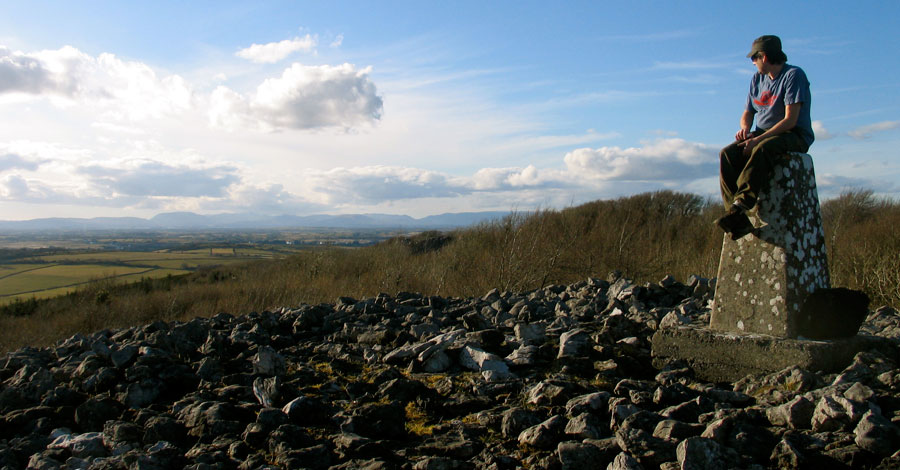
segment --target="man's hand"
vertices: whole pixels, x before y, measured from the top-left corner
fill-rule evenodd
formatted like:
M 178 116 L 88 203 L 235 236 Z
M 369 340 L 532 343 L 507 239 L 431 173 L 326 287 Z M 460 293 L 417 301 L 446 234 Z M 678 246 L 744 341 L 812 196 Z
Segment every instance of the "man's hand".
M 742 128 L 737 132 L 735 136 L 735 140 L 738 142 L 742 142 L 746 140 L 752 136 L 752 134 L 749 128 Z
M 739 146 L 743 147 L 743 155 L 747 156 L 751 154 L 753 150 L 759 143 L 759 137 L 751 137 L 743 141 L 738 144 Z

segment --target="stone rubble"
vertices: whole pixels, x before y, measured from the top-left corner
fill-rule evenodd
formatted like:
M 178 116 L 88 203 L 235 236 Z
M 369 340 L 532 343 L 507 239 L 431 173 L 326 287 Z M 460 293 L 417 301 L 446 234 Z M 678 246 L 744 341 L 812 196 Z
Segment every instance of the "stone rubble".
M 334 304 L 304 305 L 237 317 L 223 313 L 212 317 L 73 336 L 50 348 L 25 348 L 0 357 L 0 468 L 119 470 L 146 469 L 405 469 L 562 469 L 897 468 L 900 464 L 900 358 L 872 351 L 860 353 L 843 372 L 827 375 L 794 367 L 770 375 L 717 384 L 700 382 L 686 365 L 672 362 L 660 371 L 651 366 L 650 338 L 656 329 L 688 324 L 707 325 L 715 283 L 692 275 L 685 285 L 670 277 L 656 284 L 638 285 L 614 272 L 608 277 L 521 293 L 492 291 L 480 298 L 444 298 L 404 292 L 359 300 L 343 297 Z M 872 311 L 860 331 L 900 341 L 900 314 L 888 306 Z

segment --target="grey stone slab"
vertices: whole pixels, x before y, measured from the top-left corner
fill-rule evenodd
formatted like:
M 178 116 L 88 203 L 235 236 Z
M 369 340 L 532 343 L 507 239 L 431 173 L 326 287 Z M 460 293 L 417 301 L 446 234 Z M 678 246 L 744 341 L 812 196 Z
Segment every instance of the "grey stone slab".
M 720 332 L 705 328 L 684 326 L 657 330 L 652 339 L 652 358 L 654 367 L 661 368 L 671 360 L 683 360 L 690 364 L 696 375 L 702 379 L 714 382 L 732 382 L 751 374 L 767 374 L 779 371 L 793 365 L 809 370 L 828 373 L 841 371 L 850 364 L 858 352 L 874 348 L 887 351 L 896 351 L 896 343 L 886 338 L 864 335 L 843 339 L 823 341 L 800 340 L 759 334 L 737 334 Z
M 747 214 L 756 228 L 754 232 L 734 241 L 725 234 L 721 255 L 710 327 L 724 332 L 769 334 L 786 337 L 796 337 L 799 314 L 806 296 L 817 289 L 831 287 L 812 157 L 806 154 L 792 153 L 783 158 L 783 163 L 774 167 L 771 182 L 760 192 L 758 205 Z

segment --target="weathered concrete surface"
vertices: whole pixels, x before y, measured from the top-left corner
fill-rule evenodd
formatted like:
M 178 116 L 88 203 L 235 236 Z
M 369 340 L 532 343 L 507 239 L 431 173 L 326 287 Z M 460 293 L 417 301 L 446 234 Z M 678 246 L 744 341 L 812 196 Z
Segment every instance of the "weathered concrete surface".
M 772 373 L 790 366 L 795 366 L 812 371 L 837 372 L 847 367 L 858 352 L 871 349 L 883 349 L 893 355 L 896 350 L 896 344 L 885 338 L 867 335 L 858 335 L 851 338 L 826 341 L 798 340 L 759 334 L 734 334 L 713 331 L 709 329 L 688 326 L 659 329 L 652 337 L 652 359 L 654 367 L 661 368 L 671 360 L 685 360 L 699 378 L 714 382 L 733 382 L 751 374 Z
M 740 333 L 760 333 L 786 337 L 796 337 L 798 316 L 806 296 L 817 288 L 829 288 L 830 283 L 822 225 L 812 160 L 808 154 L 789 153 L 781 164 L 775 166 L 769 186 L 761 191 L 756 208 L 748 213 L 757 230 L 735 241 L 726 234 L 723 242 L 710 327 L 720 331 Z

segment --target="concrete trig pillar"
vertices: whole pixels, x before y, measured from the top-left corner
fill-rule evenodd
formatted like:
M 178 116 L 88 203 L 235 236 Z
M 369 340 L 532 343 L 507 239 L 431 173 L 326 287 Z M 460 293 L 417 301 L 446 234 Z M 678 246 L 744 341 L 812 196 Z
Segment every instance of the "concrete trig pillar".
M 767 187 L 761 188 L 757 208 L 747 213 L 757 230 L 737 240 L 732 240 L 729 234 L 725 235 L 721 255 L 710 325 L 711 329 L 737 333 L 760 333 L 783 337 L 796 337 L 800 310 L 807 295 L 818 288 L 830 288 L 830 281 L 823 230 L 811 155 L 790 152 L 773 169 L 773 175 Z

